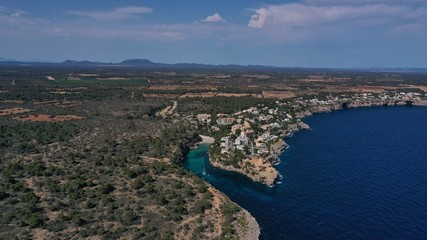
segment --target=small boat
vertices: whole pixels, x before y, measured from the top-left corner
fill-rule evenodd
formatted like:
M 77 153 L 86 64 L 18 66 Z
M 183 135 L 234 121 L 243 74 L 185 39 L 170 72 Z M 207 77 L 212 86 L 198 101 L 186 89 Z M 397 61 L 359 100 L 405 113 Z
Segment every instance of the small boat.
M 200 144 L 201 143 L 197 143 L 189 148 L 192 150 L 194 150 L 199 148 Z
M 204 175 L 206 175 L 206 169 L 204 165 L 203 164 L 202 173 Z

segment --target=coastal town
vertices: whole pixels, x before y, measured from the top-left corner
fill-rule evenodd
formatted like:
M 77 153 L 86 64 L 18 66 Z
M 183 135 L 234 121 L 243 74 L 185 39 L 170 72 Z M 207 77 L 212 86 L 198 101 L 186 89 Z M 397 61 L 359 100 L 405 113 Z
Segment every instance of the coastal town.
M 214 142 L 209 151 L 210 162 L 215 167 L 230 171 L 238 172 L 247 176 L 253 180 L 273 187 L 280 179 L 280 175 L 273 165 L 280 163 L 278 156 L 288 145 L 282 138 L 291 136 L 295 132 L 301 130 L 309 130 L 309 126 L 303 122 L 303 118 L 316 113 L 327 112 L 349 108 L 383 106 L 410 106 L 414 105 L 427 106 L 427 94 L 412 92 L 395 92 L 342 94 L 336 95 L 328 94 L 323 97 L 306 98 L 300 97 L 283 101 L 273 101 L 269 104 L 261 104 L 230 114 L 221 114 L 213 115 L 204 113 L 194 116 L 200 125 L 207 126 L 212 133 L 223 133 Z
M 288 180 L 282 179 L 279 171 L 280 155 L 288 146 L 285 141 L 295 132 L 310 129 L 304 118 L 313 114 L 358 107 L 405 106 L 427 106 L 427 88 L 423 83 L 425 75 L 351 74 L 326 73 L 318 75 L 284 72 L 236 72 L 228 75 L 213 71 L 196 73 L 192 71 L 174 73 L 133 68 L 107 68 L 103 70 L 29 67 L 11 74 L 8 67 L 4 67 L 0 88 L 1 158 L 3 163 L 0 174 L 4 184 L 0 186 L 0 207 L 3 211 L 2 223 L 13 227 L 0 238 L 10 239 L 14 237 L 44 239 L 73 235 L 82 238 L 197 239 L 258 239 L 263 230 L 252 213 L 239 206 L 218 189 L 222 186 L 205 182 L 217 173 L 247 177 L 265 190 Z M 70 72 L 81 79 L 68 79 Z M 210 166 L 230 172 L 213 171 Z M 11 81 L 11 75 L 18 80 Z

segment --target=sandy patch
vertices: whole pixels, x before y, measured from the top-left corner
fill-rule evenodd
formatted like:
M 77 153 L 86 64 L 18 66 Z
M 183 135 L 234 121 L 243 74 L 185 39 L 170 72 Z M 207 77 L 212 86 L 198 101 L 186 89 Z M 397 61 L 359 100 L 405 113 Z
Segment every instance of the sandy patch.
M 159 116 L 164 117 L 167 115 L 169 115 L 173 114 L 174 110 L 176 109 L 178 105 L 177 101 L 173 101 L 173 105 L 171 106 L 169 106 L 162 110 L 155 115 Z
M 32 238 L 35 240 L 41 240 L 48 239 L 52 239 L 54 235 L 50 232 L 47 230 L 39 228 L 36 228 L 32 230 Z
M 212 137 L 203 135 L 199 135 L 202 139 L 201 144 L 209 144 L 214 143 L 215 139 Z
M 54 77 L 50 76 L 46 76 L 47 79 L 51 81 L 56 81 L 56 79 Z

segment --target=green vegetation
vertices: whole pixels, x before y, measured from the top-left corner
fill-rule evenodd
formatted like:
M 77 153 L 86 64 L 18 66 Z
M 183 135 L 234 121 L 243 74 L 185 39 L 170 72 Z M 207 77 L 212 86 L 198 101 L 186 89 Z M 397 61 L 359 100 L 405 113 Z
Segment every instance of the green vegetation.
M 324 100 L 331 96 L 347 96 L 359 86 L 368 87 L 390 87 L 399 92 L 409 91 L 424 94 L 422 89 L 406 85 L 425 85 L 425 74 L 377 73 L 291 69 L 234 70 L 212 69 L 147 69 L 120 67 L 103 67 L 51 66 L 0 66 L 0 110 L 14 108 L 24 108 L 32 110 L 26 113 L 0 116 L 0 213 L 0 239 L 30 239 L 36 236 L 48 239 L 62 239 L 98 237 L 104 239 L 124 238 L 129 239 L 207 239 L 211 238 L 234 239 L 248 225 L 240 208 L 225 197 L 223 203 L 218 207 L 207 184 L 181 167 L 183 159 L 190 147 L 200 140 L 198 134 L 202 133 L 217 138 L 210 151 L 212 157 L 220 154 L 218 138 L 230 134 L 231 125 L 220 126 L 218 130 L 195 120 L 194 115 L 201 113 L 212 114 L 211 122 L 216 122 L 219 113 L 230 114 L 255 106 L 261 108 L 274 106 L 278 112 L 292 115 L 305 109 L 302 105 L 292 106 L 292 100 L 280 100 L 283 104 L 279 106 L 274 99 L 262 98 L 263 91 L 278 91 L 291 92 L 304 100 L 314 98 Z M 25 123 L 12 118 L 31 114 L 64 115 L 77 115 L 85 119 L 68 122 L 52 123 L 45 122 Z M 255 135 L 262 133 L 263 124 L 272 123 L 277 119 L 262 121 L 246 112 L 245 117 L 254 119 L 251 125 Z M 244 156 L 243 151 L 235 150 L 224 164 L 237 167 Z M 215 235 L 218 208 L 222 215 L 222 235 Z M 171 105 L 171 100 L 177 101 L 178 107 L 162 117 L 157 113 Z M 297 123 L 295 118 L 281 126 Z M 279 128 L 271 130 L 271 134 L 279 134 Z M 56 80 L 47 80 L 48 75 Z
M 179 105 L 178 111 L 185 113 L 189 113 L 193 114 L 204 113 L 219 114 L 217 113 L 229 114 L 237 112 L 251 107 L 260 104 L 268 104 L 272 101 L 261 98 L 247 97 L 213 97 L 203 98 L 195 97 L 193 98 L 186 98 L 180 101 L 182 104 Z
M 79 93 L 67 95 L 67 98 L 82 101 L 78 106 L 70 108 L 61 108 L 52 103 L 42 104 L 35 104 L 35 100 L 44 101 L 63 101 L 59 95 L 51 94 L 48 88 L 38 87 L 34 88 L 18 87 L 0 94 L 1 99 L 14 100 L 22 100 L 23 103 L 6 103 L 4 108 L 20 106 L 32 109 L 32 114 L 69 114 L 85 116 L 83 120 L 57 123 L 43 122 L 20 122 L 8 116 L 0 117 L 0 215 L 0 239 L 31 238 L 42 232 L 46 238 L 65 238 L 71 236 L 82 238 L 96 236 L 108 239 L 113 238 L 171 239 L 178 234 L 207 238 L 214 230 L 214 225 L 210 224 L 216 216 L 205 212 L 212 211 L 212 196 L 207 189 L 207 185 L 197 177 L 180 167 L 186 153 L 199 139 L 196 127 L 187 121 L 177 122 L 170 118 L 159 118 L 155 114 L 168 104 L 166 100 L 148 99 L 142 96 L 141 92 L 134 93 L 131 99 L 132 90 L 108 87 L 81 89 Z M 184 227 L 180 222 L 197 217 L 200 221 L 190 221 L 188 226 Z M 73 87 L 62 91 L 76 91 Z

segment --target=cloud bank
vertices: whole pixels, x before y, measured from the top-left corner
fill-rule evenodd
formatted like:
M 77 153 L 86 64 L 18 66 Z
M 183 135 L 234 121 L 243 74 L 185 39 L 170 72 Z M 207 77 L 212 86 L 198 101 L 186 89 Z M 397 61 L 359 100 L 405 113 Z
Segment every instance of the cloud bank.
M 128 7 L 123 7 L 105 11 L 69 11 L 68 13 L 72 15 L 82 16 L 104 21 L 119 20 L 126 19 L 139 16 L 144 14 L 148 14 L 153 12 L 153 9 L 145 7 L 135 6 L 130 6 Z
M 289 28 L 304 27 L 311 27 L 328 24 L 333 24 L 345 22 L 350 24 L 361 20 L 370 19 L 389 19 L 391 21 L 398 19 L 402 22 L 412 19 L 420 20 L 426 16 L 427 12 L 427 8 L 411 8 L 403 6 L 380 4 L 362 5 L 358 6 L 348 5 L 326 6 L 318 6 L 295 3 L 296 4 L 271 5 L 254 10 L 255 13 L 252 15 L 247 25 L 252 28 L 277 27 L 285 27 Z

